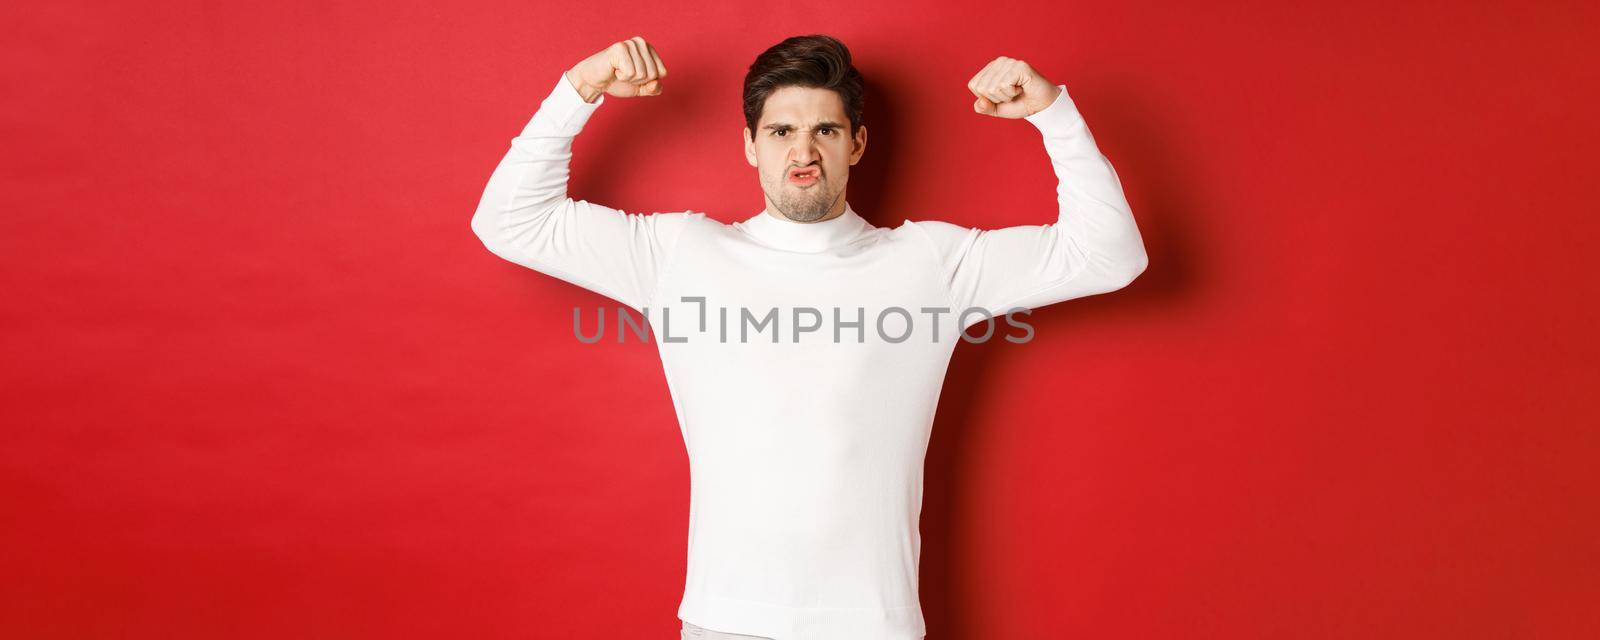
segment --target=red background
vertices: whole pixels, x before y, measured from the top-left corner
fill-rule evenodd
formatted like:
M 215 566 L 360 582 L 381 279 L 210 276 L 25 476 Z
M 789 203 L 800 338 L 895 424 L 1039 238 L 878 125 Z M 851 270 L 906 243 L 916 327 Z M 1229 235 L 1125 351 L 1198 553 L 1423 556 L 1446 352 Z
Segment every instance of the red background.
M 1040 310 L 1033 343 L 961 345 L 952 365 L 929 456 L 922 586 L 931 639 L 1080 637 L 1587 638 L 1600 634 L 1600 422 L 1596 293 L 1597 9 L 1593 3 L 1169 3 L 1025 3 L 939 10 L 922 3 L 546 3 L 93 4 L 33 1 L 7 8 L 0 275 L 3 282 L 4 428 L 0 451 L 0 635 L 21 638 L 675 638 L 686 538 L 688 464 L 653 344 L 581 344 L 571 336 L 571 309 L 616 303 L 493 257 L 468 226 L 490 171 L 563 69 L 615 40 L 642 34 L 671 69 L 662 97 L 608 101 L 576 143 L 572 194 L 635 212 L 696 209 L 728 223 L 761 210 L 759 185 L 740 153 L 739 80 L 757 52 L 789 35 L 825 31 L 848 43 L 868 81 L 869 151 L 852 177 L 851 203 L 878 226 L 924 217 L 989 228 L 1054 220 L 1054 177 L 1033 128 L 972 113 L 965 81 L 996 55 L 1022 58 L 1070 90 L 1122 179 L 1151 253 L 1150 269 L 1128 289 Z

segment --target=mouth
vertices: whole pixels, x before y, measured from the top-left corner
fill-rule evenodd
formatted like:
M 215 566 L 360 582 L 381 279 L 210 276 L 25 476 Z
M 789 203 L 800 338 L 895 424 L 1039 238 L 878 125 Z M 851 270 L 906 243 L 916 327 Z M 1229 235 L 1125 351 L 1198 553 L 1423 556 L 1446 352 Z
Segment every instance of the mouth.
M 790 170 L 788 174 L 788 179 L 790 183 L 800 186 L 808 186 L 815 183 L 820 180 L 821 172 L 819 168 L 815 167 L 802 168 Z

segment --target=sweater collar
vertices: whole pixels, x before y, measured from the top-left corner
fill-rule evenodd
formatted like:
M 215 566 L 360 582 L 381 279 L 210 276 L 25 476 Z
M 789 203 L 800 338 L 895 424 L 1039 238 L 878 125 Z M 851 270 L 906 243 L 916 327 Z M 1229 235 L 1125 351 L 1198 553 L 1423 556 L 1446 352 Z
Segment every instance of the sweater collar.
M 812 253 L 820 252 L 850 241 L 872 227 L 865 219 L 856 214 L 847 201 L 845 211 L 840 215 L 828 220 L 810 223 L 801 223 L 782 218 L 780 214 L 770 213 L 765 209 L 735 225 L 764 244 L 788 251 Z

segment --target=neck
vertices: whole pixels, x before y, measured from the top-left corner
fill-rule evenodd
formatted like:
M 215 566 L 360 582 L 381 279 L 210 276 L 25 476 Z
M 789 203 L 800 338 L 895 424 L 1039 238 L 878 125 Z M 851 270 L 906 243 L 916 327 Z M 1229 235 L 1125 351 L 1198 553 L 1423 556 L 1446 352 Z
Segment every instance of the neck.
M 782 221 L 800 224 L 813 224 L 828 221 L 843 215 L 847 207 L 847 202 L 844 193 L 841 193 L 825 216 L 816 220 L 805 222 L 793 220 L 785 216 L 774 204 L 770 199 L 764 196 L 765 204 L 765 213 Z
M 790 220 L 770 207 L 735 225 L 765 245 L 789 251 L 810 253 L 824 251 L 849 242 L 874 228 L 856 213 L 841 199 L 838 214 L 807 223 Z

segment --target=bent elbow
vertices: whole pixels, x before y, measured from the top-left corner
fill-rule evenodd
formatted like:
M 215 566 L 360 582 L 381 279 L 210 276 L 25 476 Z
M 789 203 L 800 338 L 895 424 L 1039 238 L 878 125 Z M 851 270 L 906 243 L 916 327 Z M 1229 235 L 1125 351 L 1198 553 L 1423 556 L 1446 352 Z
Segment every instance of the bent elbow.
M 481 241 L 486 241 L 485 235 L 488 229 L 487 218 L 480 207 L 472 216 L 470 222 L 471 229 L 474 235 Z
M 1109 285 L 1104 292 L 1109 292 L 1119 290 L 1128 286 L 1142 274 L 1148 268 L 1148 257 L 1145 252 L 1141 251 L 1126 259 L 1118 262 L 1115 268 L 1108 269 L 1104 281 Z
M 543 245 L 547 235 L 554 232 L 548 224 L 561 208 L 564 202 L 571 202 L 570 198 L 553 199 L 545 203 L 526 205 L 493 204 L 497 199 L 485 198 L 473 215 L 470 226 L 473 232 L 490 251 L 508 259 L 520 258 L 536 253 L 535 248 Z
M 1147 252 L 1141 251 L 1130 261 L 1126 271 L 1123 286 L 1130 284 L 1147 270 L 1149 262 Z
M 472 218 L 471 227 L 474 234 L 489 252 L 503 259 L 513 261 L 517 257 L 510 245 L 504 237 L 503 227 L 498 212 L 481 209 Z
M 499 221 L 503 213 L 495 210 L 491 207 L 481 205 L 475 212 L 471 219 L 471 228 L 475 236 L 487 247 L 493 251 L 500 241 L 500 229 L 501 225 Z

